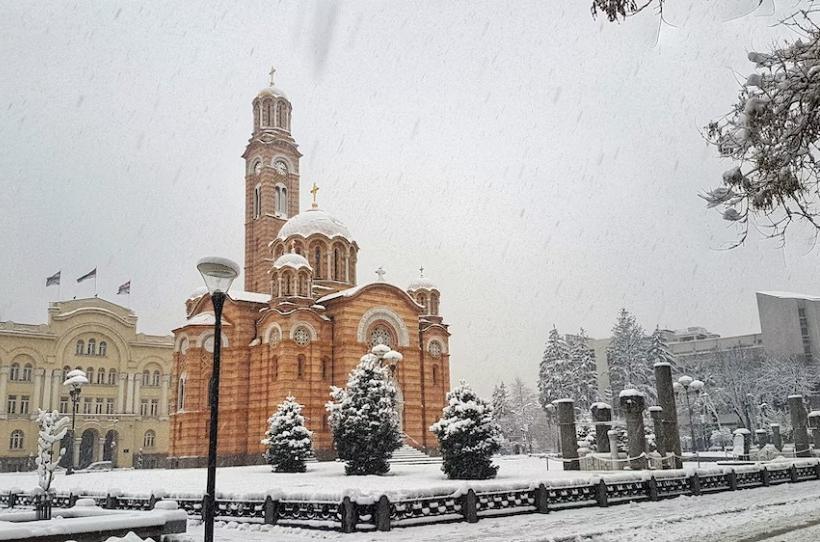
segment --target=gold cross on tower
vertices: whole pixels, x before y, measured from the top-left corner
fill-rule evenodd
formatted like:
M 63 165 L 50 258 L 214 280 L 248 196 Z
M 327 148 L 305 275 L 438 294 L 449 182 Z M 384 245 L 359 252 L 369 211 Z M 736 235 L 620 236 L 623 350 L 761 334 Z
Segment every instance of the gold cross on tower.
M 269 73 L 270 75 L 270 86 L 273 87 L 274 85 L 274 77 L 275 71 L 276 71 L 274 67 L 271 67 L 271 69 Z
M 313 197 L 313 201 L 312 205 L 313 209 L 318 207 L 317 200 L 317 196 L 319 189 L 319 188 L 314 181 L 311 191 L 310 189 L 310 192 Z

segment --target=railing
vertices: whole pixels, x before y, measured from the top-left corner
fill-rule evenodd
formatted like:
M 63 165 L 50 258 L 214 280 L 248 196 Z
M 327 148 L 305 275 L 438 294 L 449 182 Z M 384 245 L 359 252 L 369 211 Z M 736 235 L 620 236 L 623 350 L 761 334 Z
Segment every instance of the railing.
M 574 482 L 551 480 L 532 486 L 467 487 L 447 494 L 423 494 L 412 497 L 400 496 L 391 501 L 386 495 L 357 502 L 351 498 L 298 500 L 270 494 L 238 499 L 216 499 L 216 517 L 228 520 L 331 529 L 352 532 L 358 530 L 389 530 L 393 527 L 461 520 L 473 523 L 484 517 L 530 513 L 549 513 L 560 509 L 610 505 L 640 501 L 654 501 L 686 495 L 697 495 L 813 480 L 820 480 L 820 460 L 806 459 L 741 467 L 737 469 L 685 471 L 681 470 L 647 471 L 597 476 Z M 190 516 L 201 516 L 203 509 L 203 498 L 198 495 L 135 495 L 88 493 L 53 494 L 51 501 L 54 507 L 72 507 L 79 498 L 92 499 L 97 505 L 107 509 L 150 510 L 162 499 L 174 500 Z M 38 496 L 13 490 L 0 494 L 0 508 L 31 507 L 36 506 Z

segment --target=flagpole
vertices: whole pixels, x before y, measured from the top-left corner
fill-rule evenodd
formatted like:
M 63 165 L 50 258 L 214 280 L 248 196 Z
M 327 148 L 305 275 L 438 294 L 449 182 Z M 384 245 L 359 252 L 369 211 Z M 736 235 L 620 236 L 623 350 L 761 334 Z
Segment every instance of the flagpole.
M 97 285 L 97 277 L 99 270 L 98 272 L 99 267 L 95 265 L 94 284 L 94 297 L 96 298 L 98 294 Z

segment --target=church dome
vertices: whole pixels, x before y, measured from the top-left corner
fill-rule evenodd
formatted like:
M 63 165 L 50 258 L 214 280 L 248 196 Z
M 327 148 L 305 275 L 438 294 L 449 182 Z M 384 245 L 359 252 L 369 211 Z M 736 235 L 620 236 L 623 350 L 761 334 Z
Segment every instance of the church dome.
M 352 237 L 347 227 L 340 221 L 325 211 L 316 207 L 307 210 L 293 217 L 286 222 L 281 229 L 277 237 L 280 240 L 285 240 L 292 236 L 297 235 L 306 238 L 314 234 L 320 234 L 329 238 L 341 237 L 351 242 Z
M 257 98 L 269 97 L 273 97 L 284 98 L 285 100 L 289 100 L 287 96 L 282 90 L 275 86 L 271 85 L 259 91 Z
M 306 258 L 299 254 L 295 253 L 286 253 L 276 259 L 273 265 L 274 268 L 279 269 L 285 267 L 290 267 L 296 269 L 303 268 L 312 269 Z
M 408 291 L 425 290 L 438 290 L 437 286 L 431 281 L 427 278 L 421 276 L 411 282 L 407 288 Z

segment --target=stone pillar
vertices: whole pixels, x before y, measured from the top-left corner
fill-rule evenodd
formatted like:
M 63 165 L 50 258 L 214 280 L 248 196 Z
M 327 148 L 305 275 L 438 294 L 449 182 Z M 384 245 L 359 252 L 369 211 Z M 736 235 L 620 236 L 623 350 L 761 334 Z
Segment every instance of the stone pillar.
M 126 412 L 125 405 L 125 399 L 126 385 L 128 377 L 128 373 L 120 372 L 118 379 L 118 388 L 116 401 L 115 406 L 115 410 L 117 414 L 122 414 Z
M 592 419 L 595 425 L 596 437 L 596 448 L 598 453 L 609 453 L 610 451 L 608 432 L 611 428 L 612 412 L 611 406 L 605 403 L 599 402 L 593 404 L 591 408 Z
M 73 466 L 76 468 L 79 466 L 80 454 L 81 445 L 82 439 L 81 437 L 76 437 L 77 433 L 75 433 L 73 454 L 72 459 Z
M 140 394 L 141 384 L 142 380 L 141 375 L 135 375 L 134 381 L 133 402 L 133 413 L 140 415 Z
M 103 461 L 103 454 L 105 442 L 105 436 L 100 436 L 98 439 L 98 444 L 95 450 L 94 456 L 95 458 L 94 462 Z
M 742 453 L 736 453 L 740 451 L 736 446 L 733 446 L 733 450 L 737 455 L 739 460 L 747 461 L 750 460 L 751 443 L 752 437 L 751 431 L 745 428 L 739 428 L 734 431 L 733 435 L 736 437 L 741 436 L 743 439 Z
M 662 407 L 655 405 L 648 408 L 653 424 L 653 428 L 655 435 L 656 448 L 659 455 L 663 458 L 662 467 L 665 468 L 671 468 L 671 463 L 666 460 L 666 454 L 665 441 L 663 431 L 662 413 L 663 411 Z
M 807 429 L 807 415 L 801 395 L 792 395 L 788 397 L 788 403 L 794 434 L 795 457 L 810 457 L 809 441 Z
M 616 462 L 619 460 L 618 443 L 617 432 L 614 430 L 609 430 L 607 433 L 608 438 L 611 457 L 613 460 L 612 470 L 619 470 L 619 464 Z
M 164 374 L 161 379 L 161 395 L 159 409 L 159 414 L 161 418 L 166 418 L 168 415 L 168 404 L 170 380 L 170 375 Z
M 812 431 L 812 443 L 815 450 L 820 449 L 820 411 L 811 411 L 808 415 L 808 424 Z
M 0 416 L 6 415 L 7 403 L 7 390 L 8 380 L 10 368 L 7 366 L 2 366 L 0 369 Z
M 42 401 L 42 405 L 41 407 L 44 411 L 48 411 L 52 410 L 52 379 L 51 370 L 47 369 L 43 369 L 43 380 Z
M 134 384 L 135 376 L 132 372 L 127 375 L 127 393 L 125 399 L 125 413 L 130 414 L 134 414 L 133 405 Z
M 664 441 L 664 449 L 667 454 L 671 453 L 676 456 L 669 463 L 675 468 L 682 468 L 682 462 L 680 458 L 682 454 L 679 434 L 677 410 L 671 370 L 671 365 L 665 362 L 655 364 L 654 369 L 658 402 L 662 410 L 661 414 L 662 430 Z
M 755 437 L 757 448 L 761 449 L 768 444 L 768 432 L 764 429 L 757 429 L 755 432 Z
M 60 401 L 61 395 L 64 389 L 63 382 L 63 374 L 62 369 L 55 369 L 52 373 L 52 409 L 59 410 Z
M 580 462 L 577 461 L 578 455 L 577 437 L 575 421 L 574 403 L 572 399 L 560 399 L 555 402 L 558 408 L 558 421 L 560 433 L 562 456 L 564 460 L 563 467 L 564 470 L 580 470 Z M 568 459 L 574 459 L 576 460 L 567 462 Z
M 643 412 L 645 408 L 645 400 L 643 394 L 635 390 L 625 390 L 620 393 L 619 397 L 621 410 L 624 414 L 626 419 L 628 443 L 628 457 L 632 458 L 629 463 L 632 470 L 641 470 L 647 468 L 647 459 L 645 455 L 646 448 L 645 431 L 643 417 Z
M 41 402 L 40 398 L 42 393 L 44 374 L 45 370 L 41 368 L 34 368 L 34 388 L 31 398 L 29 414 L 36 417 L 37 409 L 41 407 Z
M 772 436 L 772 441 L 774 446 L 778 451 L 782 451 L 783 445 L 781 433 L 781 429 L 779 424 L 771 424 Z

